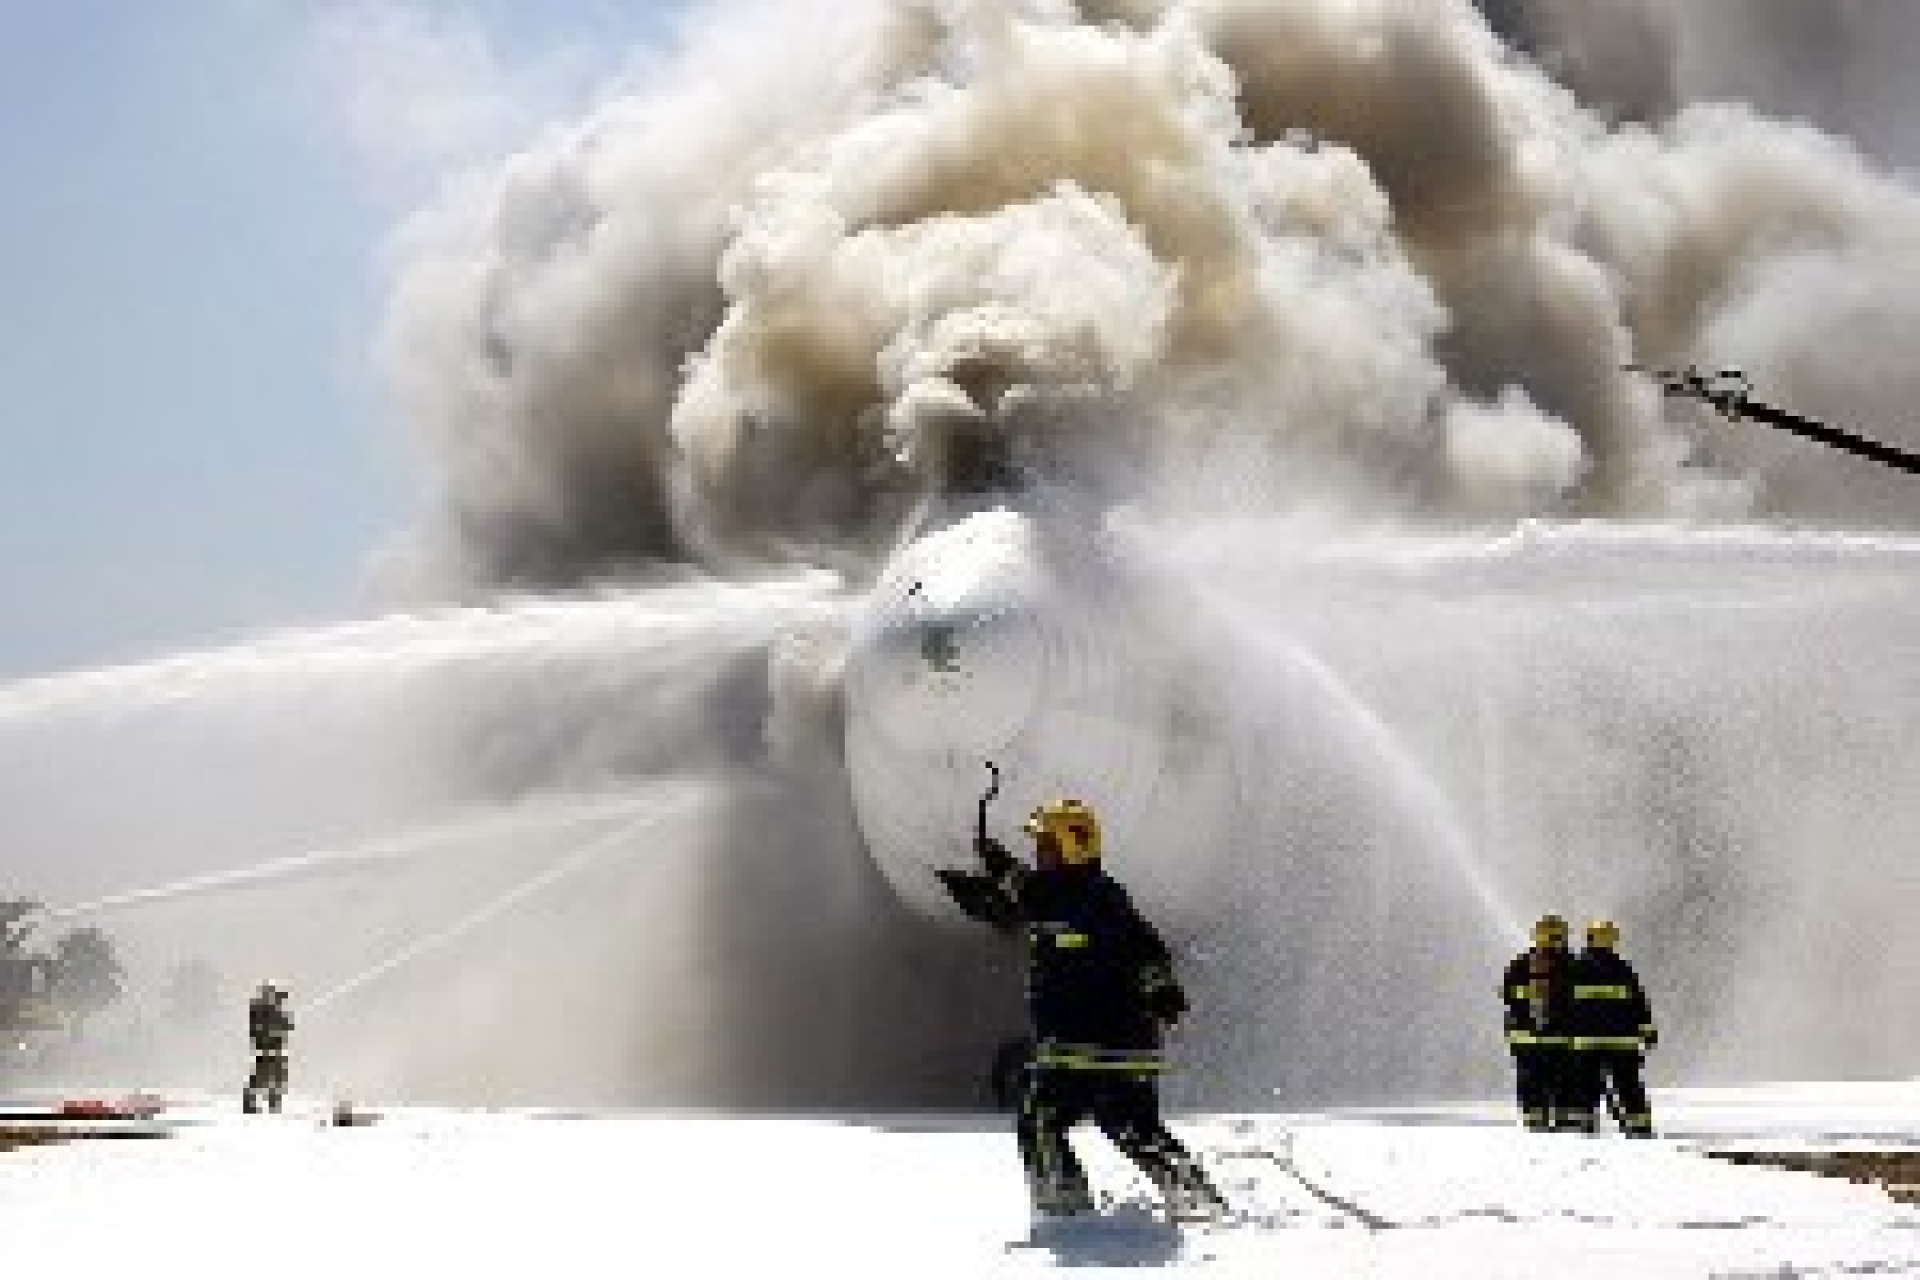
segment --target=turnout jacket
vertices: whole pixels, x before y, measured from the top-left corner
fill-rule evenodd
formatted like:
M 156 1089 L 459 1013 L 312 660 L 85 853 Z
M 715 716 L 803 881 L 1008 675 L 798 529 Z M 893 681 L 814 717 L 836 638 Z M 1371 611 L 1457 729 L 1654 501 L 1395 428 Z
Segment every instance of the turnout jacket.
M 946 869 L 936 873 L 964 913 L 1024 939 L 1026 958 L 1026 1003 L 1041 1066 L 1156 1070 L 1163 1025 L 1177 1020 L 1187 1008 L 1166 944 L 1134 906 L 1125 888 L 1095 865 L 1030 870 L 997 842 L 986 837 L 976 842 L 985 874 Z
M 1634 968 L 1612 949 L 1590 947 L 1575 959 L 1571 1032 L 1575 1049 L 1630 1051 L 1637 1052 L 1652 1046 L 1656 1035 L 1650 1004 Z
M 283 1054 L 293 1025 L 292 1017 L 281 1004 L 256 996 L 249 1004 L 249 1030 L 253 1050 L 259 1054 Z
M 1508 1046 L 1517 1049 L 1537 1047 L 1572 1047 L 1576 957 L 1565 948 L 1532 948 L 1515 957 L 1504 973 L 1500 993 L 1505 1007 L 1505 1029 Z

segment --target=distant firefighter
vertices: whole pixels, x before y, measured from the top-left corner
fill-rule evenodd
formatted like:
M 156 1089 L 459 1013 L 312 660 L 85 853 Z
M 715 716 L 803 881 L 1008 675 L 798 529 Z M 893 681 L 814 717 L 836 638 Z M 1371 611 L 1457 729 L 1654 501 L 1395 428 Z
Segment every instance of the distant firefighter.
M 1568 948 L 1568 929 L 1564 918 L 1548 913 L 1533 925 L 1531 946 L 1508 965 L 1502 983 L 1506 1039 L 1513 1058 L 1517 1101 L 1525 1126 L 1534 1132 L 1576 1127 L 1579 1103 L 1571 1070 L 1574 958 Z
M 286 1005 L 287 990 L 272 982 L 263 982 L 249 1004 L 249 1031 L 253 1054 L 253 1068 L 243 1093 L 243 1110 L 250 1114 L 266 1109 L 276 1113 L 281 1111 L 289 1077 L 287 1043 L 294 1024 Z
M 1622 1132 L 1631 1137 L 1652 1137 L 1654 1133 L 1650 1103 L 1642 1077 L 1643 1055 L 1658 1042 L 1649 1000 L 1633 967 L 1618 954 L 1619 928 L 1611 920 L 1598 920 L 1586 926 L 1585 948 L 1575 963 L 1572 1034 L 1575 1103 L 1579 1106 L 1578 1126 L 1590 1132 L 1596 1130 L 1598 1105 L 1605 1097 Z

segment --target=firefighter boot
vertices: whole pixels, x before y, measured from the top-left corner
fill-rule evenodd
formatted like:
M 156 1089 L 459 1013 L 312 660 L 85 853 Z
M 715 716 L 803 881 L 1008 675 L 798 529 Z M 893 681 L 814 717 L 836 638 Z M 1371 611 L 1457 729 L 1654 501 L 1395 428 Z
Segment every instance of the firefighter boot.
M 1061 1170 L 1051 1177 L 1041 1176 L 1030 1180 L 1030 1193 L 1033 1210 L 1036 1216 L 1047 1218 L 1063 1217 L 1092 1212 L 1095 1206 L 1089 1186 L 1083 1174 L 1078 1171 Z
M 1227 1210 L 1227 1203 L 1196 1163 L 1184 1162 L 1154 1179 L 1165 1205 L 1168 1216 L 1178 1222 L 1210 1221 L 1220 1218 Z
M 1565 1107 L 1556 1109 L 1554 1131 L 1559 1132 L 1592 1135 L 1598 1133 L 1598 1118 L 1595 1110 L 1578 1107 Z

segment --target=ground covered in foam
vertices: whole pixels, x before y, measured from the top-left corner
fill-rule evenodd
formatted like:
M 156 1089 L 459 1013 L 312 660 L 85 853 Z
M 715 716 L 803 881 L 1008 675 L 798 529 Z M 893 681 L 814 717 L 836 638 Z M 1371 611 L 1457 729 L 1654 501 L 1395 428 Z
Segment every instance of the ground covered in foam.
M 1100 1218 L 1038 1227 L 1029 1219 L 1010 1141 L 999 1118 L 971 1116 L 834 1116 L 380 1109 L 375 1123 L 343 1126 L 334 1106 L 308 1102 L 285 1116 L 245 1118 L 222 1104 L 176 1104 L 159 1119 L 172 1141 L 30 1144 L 0 1158 L 0 1204 L 9 1270 L 20 1274 L 254 1276 L 268 1257 L 279 1274 L 765 1275 L 770 1274 L 1024 1274 L 1061 1268 L 1156 1268 L 1230 1274 L 1413 1276 L 1752 1276 L 1920 1273 L 1920 1214 L 1872 1184 L 1704 1157 L 1717 1153 L 1879 1169 L 1920 1147 L 1920 1085 L 1689 1091 L 1660 1098 L 1670 1136 L 1652 1144 L 1516 1133 L 1499 1106 L 1184 1117 L 1180 1123 L 1237 1206 L 1231 1223 L 1174 1228 L 1157 1221 L 1145 1186 L 1092 1134 L 1080 1140 L 1109 1203 Z

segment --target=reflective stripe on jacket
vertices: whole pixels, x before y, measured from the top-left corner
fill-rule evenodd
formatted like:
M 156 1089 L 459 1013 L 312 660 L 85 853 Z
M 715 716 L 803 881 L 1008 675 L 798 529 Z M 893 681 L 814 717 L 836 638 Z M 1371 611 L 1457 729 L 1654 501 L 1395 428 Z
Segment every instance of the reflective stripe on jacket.
M 1562 948 L 1533 949 L 1520 953 L 1507 967 L 1499 990 L 1505 1009 L 1504 1023 L 1507 1042 L 1512 1047 L 1563 1047 L 1570 1043 L 1574 955 Z
M 1589 948 L 1575 958 L 1571 1031 L 1575 1050 L 1642 1051 L 1654 1029 L 1650 1005 L 1634 968 L 1610 948 Z
M 1076 1070 L 1113 1071 L 1138 1074 L 1158 1073 L 1164 1069 L 1164 1060 L 1159 1050 L 1138 1048 L 1118 1049 L 1104 1046 L 1045 1040 L 1036 1045 L 1033 1061 L 1037 1067 Z

